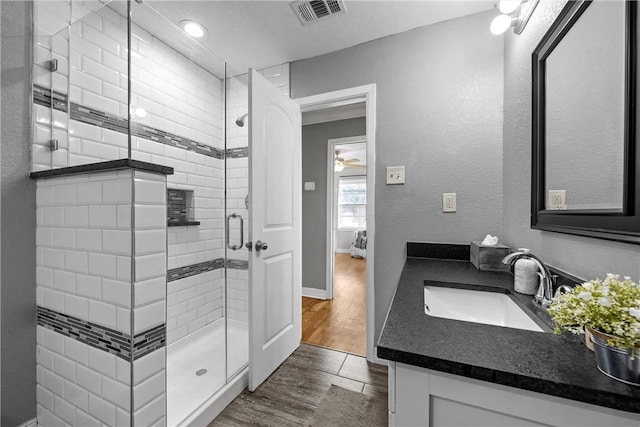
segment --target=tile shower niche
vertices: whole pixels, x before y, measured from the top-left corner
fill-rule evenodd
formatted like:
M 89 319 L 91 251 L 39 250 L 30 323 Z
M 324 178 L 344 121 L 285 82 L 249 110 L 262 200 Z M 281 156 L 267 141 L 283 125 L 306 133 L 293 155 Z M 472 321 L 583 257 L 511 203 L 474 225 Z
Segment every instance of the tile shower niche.
M 194 203 L 194 194 L 193 190 L 169 189 L 167 191 L 167 226 L 171 227 L 180 226 L 184 226 L 201 225 L 194 217 L 195 208 Z

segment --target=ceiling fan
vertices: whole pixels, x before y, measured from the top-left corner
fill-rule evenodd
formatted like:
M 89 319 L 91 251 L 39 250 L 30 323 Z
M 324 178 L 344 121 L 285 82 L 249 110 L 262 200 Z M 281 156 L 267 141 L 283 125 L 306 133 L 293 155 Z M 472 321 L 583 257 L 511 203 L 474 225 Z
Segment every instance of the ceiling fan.
M 334 162 L 335 164 L 335 171 L 338 172 L 342 171 L 345 168 L 365 168 L 366 165 L 359 164 L 360 160 L 356 158 L 349 159 L 345 159 L 340 156 L 342 150 L 336 149 L 335 152 Z

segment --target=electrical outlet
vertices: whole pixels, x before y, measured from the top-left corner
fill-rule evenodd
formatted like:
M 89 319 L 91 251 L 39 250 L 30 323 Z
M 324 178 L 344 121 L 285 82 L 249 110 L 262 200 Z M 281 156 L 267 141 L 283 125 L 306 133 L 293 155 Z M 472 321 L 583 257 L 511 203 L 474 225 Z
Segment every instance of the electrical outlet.
M 566 190 L 549 190 L 548 192 L 547 209 L 552 210 L 567 210 L 566 199 Z
M 457 205 L 456 200 L 456 193 L 443 193 L 443 212 L 456 212 Z

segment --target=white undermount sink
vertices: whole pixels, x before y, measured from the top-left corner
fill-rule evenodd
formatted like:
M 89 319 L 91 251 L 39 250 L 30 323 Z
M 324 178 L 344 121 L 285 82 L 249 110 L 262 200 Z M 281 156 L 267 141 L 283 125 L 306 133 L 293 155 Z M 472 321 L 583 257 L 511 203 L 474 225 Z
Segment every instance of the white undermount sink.
M 430 316 L 514 328 L 540 332 L 544 332 L 509 296 L 502 293 L 443 287 L 426 285 L 424 289 L 424 295 L 425 313 Z

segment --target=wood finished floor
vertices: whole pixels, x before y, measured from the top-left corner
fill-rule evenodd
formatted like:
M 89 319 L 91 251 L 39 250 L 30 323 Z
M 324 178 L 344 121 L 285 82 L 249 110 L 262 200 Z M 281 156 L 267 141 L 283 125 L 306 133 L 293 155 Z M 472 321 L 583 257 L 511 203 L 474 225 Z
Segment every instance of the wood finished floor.
M 303 297 L 302 304 L 302 338 L 303 342 L 346 352 L 362 356 L 366 356 L 366 260 L 353 258 L 349 254 L 335 253 L 334 294 L 334 300 L 325 300 Z
M 253 394 L 246 389 L 210 423 L 209 427 L 228 427 L 252 425 L 259 426 L 276 426 L 281 427 L 306 425 L 313 420 L 315 411 L 332 384 L 378 399 L 382 399 L 387 405 L 387 367 L 369 363 L 362 357 L 311 345 L 302 344 Z

